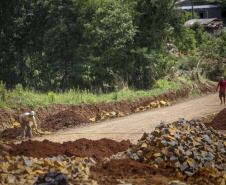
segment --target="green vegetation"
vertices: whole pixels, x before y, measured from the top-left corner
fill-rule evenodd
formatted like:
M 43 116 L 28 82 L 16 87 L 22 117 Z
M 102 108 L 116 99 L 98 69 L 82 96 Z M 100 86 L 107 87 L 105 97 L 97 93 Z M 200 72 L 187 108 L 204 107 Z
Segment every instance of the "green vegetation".
M 190 98 L 194 98 L 200 96 L 200 93 L 193 93 L 188 97 Z
M 140 97 L 149 97 L 153 95 L 157 95 L 165 92 L 170 89 L 175 90 L 180 89 L 180 83 L 164 81 L 163 79 L 157 82 L 158 88 L 151 90 L 145 90 L 147 91 L 139 90 L 121 90 L 113 92 L 106 94 L 100 91 L 98 94 L 94 94 L 86 90 L 79 90 L 71 89 L 67 92 L 56 93 L 50 92 L 45 94 L 45 93 L 40 94 L 40 93 L 28 90 L 23 90 L 22 93 L 18 94 L 17 88 L 14 90 L 8 92 L 13 99 L 9 98 L 6 100 L 4 105 L 6 106 L 8 101 L 14 104 L 21 104 L 25 106 L 29 106 L 35 110 L 37 110 L 38 106 L 42 105 L 41 107 L 45 106 L 49 106 L 54 103 L 63 104 L 70 104 L 77 105 L 82 102 L 96 104 L 100 102 L 106 102 L 119 101 L 125 99 L 129 99 L 133 101 Z M 16 106 L 9 105 L 13 108 L 16 108 Z M 6 107 L 2 107 L 2 104 L 0 104 L 0 107 L 4 108 Z M 21 85 L 19 84 L 17 87 Z
M 77 0 L 39 0 L 25 1 L 19 0 L 17 1 L 4 1 L 0 9 L 2 15 L 0 19 L 1 24 L 0 67 L 0 77 L 7 86 L 7 88 L 13 88 L 20 83 L 22 87 L 44 92 L 55 92 L 67 91 L 72 88 L 88 89 L 93 93 L 97 92 L 101 88 L 105 92 L 104 85 L 109 86 L 109 91 L 114 91 L 119 81 L 126 83 L 130 88 L 143 89 L 150 89 L 156 80 L 165 76 L 170 66 L 167 60 L 166 47 L 166 42 L 183 39 L 185 15 L 175 7 L 178 0 L 156 0 L 152 1 L 138 0 L 87 0 L 83 1 Z M 193 48 L 194 43 L 190 43 L 185 49 Z
M 95 105 L 101 102 L 113 102 L 128 99 L 126 100 L 136 101 L 138 98 L 155 96 L 166 92 L 170 90 L 175 91 L 180 89 L 184 84 L 191 87 L 191 93 L 193 89 L 192 87 L 197 87 L 197 83 L 201 82 L 207 84 L 209 82 L 202 78 L 197 81 L 191 80 L 191 74 L 193 73 L 187 74 L 179 74 L 179 71 L 176 71 L 173 77 L 167 76 L 164 78 L 157 80 L 155 84 L 153 89 L 147 90 L 138 90 L 125 88 L 123 89 L 108 93 L 104 93 L 100 90 L 95 94 L 89 91 L 90 90 L 71 89 L 69 91 L 65 92 L 54 93 L 50 91 L 49 93 L 40 93 L 36 91 L 32 90 L 25 90 L 21 88 L 21 84 L 18 84 L 14 90 L 8 90 L 6 95 L 8 95 L 6 99 L 0 101 L 0 107 L 8 110 L 13 109 L 20 111 L 19 105 L 23 105 L 29 107 L 36 111 L 39 107 L 44 113 L 45 109 L 44 106 L 49 106 L 55 103 L 60 104 L 77 105 L 82 102 L 87 103 L 87 104 L 91 103 Z M 198 94 L 191 94 L 190 97 L 194 97 Z M 0 87 L 4 87 L 3 83 Z
M 222 36 L 216 38 L 205 32 L 203 26 L 196 22 L 191 28 L 184 26 L 185 21 L 191 18 L 191 13 L 178 10 L 176 5 L 179 0 L 154 0 L 150 1 L 142 0 L 62 0 L 39 0 L 25 1 L 21 0 L 13 1 L 2 1 L 0 23 L 1 31 L 0 38 L 1 42 L 0 47 L 0 106 L 4 108 L 8 107 L 7 103 L 22 104 L 36 109 L 41 106 L 44 112 L 44 105 L 49 105 L 53 103 L 72 104 L 77 104 L 82 101 L 96 104 L 101 101 L 117 101 L 123 99 L 135 100 L 137 97 L 155 95 L 171 89 L 176 90 L 180 88 L 181 83 L 195 84 L 200 81 L 199 75 L 203 69 L 202 75 L 212 80 L 217 80 L 221 75 L 225 75 L 225 65 L 223 61 L 226 54 L 226 32 L 222 31 Z M 184 74 L 193 73 L 186 76 L 177 75 L 178 82 L 171 81 L 180 70 Z M 211 63 L 202 63 L 203 59 L 211 59 Z M 174 51 L 170 51 L 168 44 L 172 45 Z M 183 52 L 179 57 L 178 52 Z

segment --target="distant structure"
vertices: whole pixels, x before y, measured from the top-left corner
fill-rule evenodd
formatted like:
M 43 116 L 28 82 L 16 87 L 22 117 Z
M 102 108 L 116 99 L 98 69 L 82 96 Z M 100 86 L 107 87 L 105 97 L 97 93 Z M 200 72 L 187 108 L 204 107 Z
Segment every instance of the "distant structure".
M 210 18 L 216 18 L 221 19 L 221 4 L 220 4 L 216 1 L 198 0 L 180 0 L 178 3 L 179 8 L 183 10 L 189 11 L 193 11 L 197 13 L 197 15 L 201 18 L 199 19 Z
M 223 27 L 223 21 L 219 19 L 215 18 L 211 18 L 209 19 L 195 19 L 187 20 L 189 21 L 185 22 L 185 26 L 187 26 L 192 27 L 195 22 L 199 22 L 200 24 L 204 26 L 205 31 L 206 31 L 214 36 L 218 37 L 219 36 L 221 35 L 221 31 Z

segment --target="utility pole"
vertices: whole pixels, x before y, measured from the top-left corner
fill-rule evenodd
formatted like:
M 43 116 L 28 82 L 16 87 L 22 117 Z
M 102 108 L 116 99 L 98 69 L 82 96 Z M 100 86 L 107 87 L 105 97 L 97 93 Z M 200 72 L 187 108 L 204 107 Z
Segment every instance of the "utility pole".
M 192 10 L 192 19 L 194 19 L 194 11 L 193 4 L 193 0 L 191 0 Z

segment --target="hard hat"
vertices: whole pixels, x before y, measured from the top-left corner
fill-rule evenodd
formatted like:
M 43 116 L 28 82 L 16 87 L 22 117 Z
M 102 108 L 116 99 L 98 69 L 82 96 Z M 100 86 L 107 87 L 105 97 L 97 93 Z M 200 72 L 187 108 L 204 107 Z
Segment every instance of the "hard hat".
M 32 111 L 31 110 L 30 115 L 34 115 L 33 116 L 36 114 L 34 113 L 36 112 Z
M 224 79 L 223 75 L 221 78 L 222 79 Z

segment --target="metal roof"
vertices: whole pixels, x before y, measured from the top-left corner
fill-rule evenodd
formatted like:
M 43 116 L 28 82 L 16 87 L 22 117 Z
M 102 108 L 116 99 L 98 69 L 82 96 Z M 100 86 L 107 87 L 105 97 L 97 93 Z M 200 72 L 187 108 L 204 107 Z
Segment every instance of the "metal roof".
M 196 22 L 198 22 L 203 25 L 207 27 L 216 27 L 217 25 L 221 25 L 222 23 L 222 21 L 216 18 L 210 18 L 208 19 L 195 19 L 187 20 L 189 21 L 185 22 L 185 26 L 191 26 Z
M 193 9 L 207 9 L 214 8 L 218 8 L 222 5 L 218 4 L 215 4 L 217 5 L 195 5 L 194 4 Z M 182 6 L 177 8 L 185 10 L 188 9 L 190 9 L 188 10 L 192 9 L 192 6 Z

